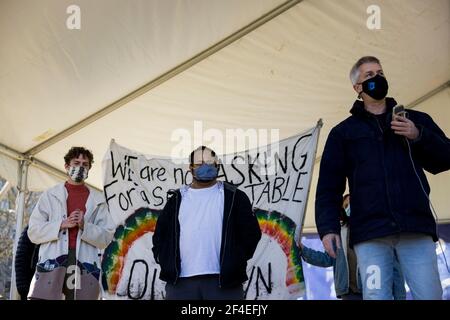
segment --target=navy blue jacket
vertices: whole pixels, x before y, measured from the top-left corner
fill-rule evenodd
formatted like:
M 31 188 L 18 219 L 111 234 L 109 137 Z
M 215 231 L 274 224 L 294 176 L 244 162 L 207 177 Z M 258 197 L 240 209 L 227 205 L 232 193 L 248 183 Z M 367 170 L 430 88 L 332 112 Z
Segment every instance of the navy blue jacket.
M 224 185 L 224 209 L 222 229 L 222 237 L 220 255 L 220 272 L 219 283 L 220 287 L 225 288 L 234 287 L 240 285 L 248 279 L 246 272 L 247 264 L 247 260 L 251 259 L 255 251 L 262 234 L 256 217 L 253 211 L 250 201 L 245 193 L 234 186 L 223 181 Z M 160 279 L 169 283 L 176 284 L 181 270 L 180 249 L 180 226 L 178 218 L 180 205 L 182 198 L 180 190 L 172 191 L 172 197 L 170 197 L 157 221 L 153 238 L 153 252 L 155 260 L 161 266 Z
M 328 233 L 340 233 L 339 217 L 347 178 L 349 185 L 351 200 L 351 216 L 349 221 L 350 233 L 350 245 L 369 240 L 402 232 L 416 232 L 430 235 L 437 242 L 436 225 L 427 198 L 421 186 L 429 196 L 430 189 L 423 169 L 434 174 L 448 170 L 450 166 L 450 141 L 427 113 L 408 109 L 408 118 L 414 122 L 420 133 L 418 138 L 408 143 L 406 138 L 395 134 L 390 127 L 392 108 L 397 104 L 393 98 L 386 98 L 387 114 L 385 126 L 379 124 L 375 116 L 366 111 L 362 101 L 355 101 L 350 116 L 332 129 L 328 137 L 322 157 L 315 204 L 316 224 L 321 238 Z M 410 146 L 413 162 L 417 172 L 417 177 L 410 158 L 408 146 Z

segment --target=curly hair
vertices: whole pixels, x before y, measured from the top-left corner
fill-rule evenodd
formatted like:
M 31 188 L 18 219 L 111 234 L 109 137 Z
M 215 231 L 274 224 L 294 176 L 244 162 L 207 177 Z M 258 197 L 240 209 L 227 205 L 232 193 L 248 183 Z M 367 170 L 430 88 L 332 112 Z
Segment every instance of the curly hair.
M 72 147 L 64 157 L 65 163 L 65 164 L 69 165 L 71 160 L 73 159 L 77 159 L 80 155 L 82 155 L 89 160 L 89 167 L 91 168 L 93 163 L 94 163 L 93 155 L 91 151 L 83 147 Z

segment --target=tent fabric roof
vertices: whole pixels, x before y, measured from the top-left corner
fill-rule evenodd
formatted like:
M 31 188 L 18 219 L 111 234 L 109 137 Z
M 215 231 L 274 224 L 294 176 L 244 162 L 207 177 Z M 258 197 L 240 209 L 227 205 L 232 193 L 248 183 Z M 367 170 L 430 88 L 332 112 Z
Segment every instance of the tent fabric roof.
M 147 154 L 170 155 L 174 147 L 173 133 L 182 128 L 194 135 L 194 121 L 201 120 L 204 129 L 278 129 L 281 139 L 298 133 L 314 125 L 320 117 L 324 121 L 317 155 L 319 160 L 329 129 L 347 117 L 355 95 L 348 78 L 349 68 L 362 55 L 374 55 L 380 58 L 390 85 L 389 95 L 406 106 L 442 85 L 443 90 L 417 105 L 416 109 L 429 112 L 446 132 L 450 133 L 448 109 L 450 102 L 450 2 L 446 0 L 380 0 L 381 30 L 371 30 L 366 27 L 368 1 L 354 0 L 332 1 L 325 0 L 303 1 L 248 0 L 142 1 L 125 2 L 117 0 L 77 1 L 81 11 L 81 30 L 67 30 L 65 23 L 67 16 L 66 9 L 72 2 L 64 0 L 39 2 L 6 0 L 0 3 L 0 37 L 2 44 L 0 51 L 0 109 L 2 121 L 0 143 L 20 153 L 25 153 L 55 135 L 98 111 L 232 35 L 270 11 L 287 4 L 289 8 L 235 41 L 126 103 L 119 108 L 33 155 L 36 159 L 62 170 L 64 155 L 72 145 L 84 145 L 93 150 L 97 163 L 90 174 L 89 183 L 102 188 L 101 160 L 112 137 L 120 144 Z M 449 186 L 450 174 L 446 173 L 432 178 L 432 200 L 436 189 L 439 212 L 450 217 L 449 203 L 436 186 Z M 33 167 L 29 177 L 30 189 L 43 189 L 54 183 L 55 179 Z M 0 174 L 14 183 L 17 170 L 17 164 L 0 155 Z M 313 204 L 318 165 L 313 180 L 305 226 L 311 229 L 314 225 Z M 219 143 L 211 143 L 213 148 L 222 148 Z

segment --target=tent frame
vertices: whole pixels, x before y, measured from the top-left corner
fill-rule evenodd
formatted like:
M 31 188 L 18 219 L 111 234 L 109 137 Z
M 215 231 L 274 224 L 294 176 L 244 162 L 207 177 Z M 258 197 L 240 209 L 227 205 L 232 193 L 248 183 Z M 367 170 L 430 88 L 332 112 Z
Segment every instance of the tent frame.
M 28 174 L 30 165 L 59 178 L 66 179 L 66 173 L 40 160 L 34 158 L 35 155 L 67 137 L 68 137 L 96 121 L 162 84 L 236 41 L 281 14 L 303 1 L 301 0 L 288 0 L 254 21 L 229 36 L 161 75 L 96 112 L 60 132 L 23 153 L 17 151 L 5 145 L 0 144 L 0 154 L 3 154 L 19 162 L 17 185 L 19 191 L 16 202 L 16 231 L 13 248 L 13 264 L 11 282 L 11 288 L 10 299 L 17 299 L 17 293 L 15 285 L 15 280 L 14 263 L 18 240 L 23 226 L 23 219 L 25 208 L 25 198 L 28 191 Z M 408 108 L 413 108 L 422 102 L 428 99 L 447 88 L 450 87 L 450 80 L 407 105 Z M 320 162 L 320 157 L 316 157 L 315 163 Z M 98 190 L 98 188 L 91 185 L 90 186 Z M 303 230 L 304 220 L 301 224 Z

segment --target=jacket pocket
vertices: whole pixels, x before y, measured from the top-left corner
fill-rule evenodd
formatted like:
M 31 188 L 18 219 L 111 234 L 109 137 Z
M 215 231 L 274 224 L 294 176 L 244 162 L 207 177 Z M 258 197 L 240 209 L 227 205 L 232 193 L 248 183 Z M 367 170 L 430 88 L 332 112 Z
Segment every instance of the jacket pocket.
M 346 144 L 345 149 L 347 154 L 347 158 L 352 160 L 355 165 L 361 164 L 374 159 L 372 159 L 374 155 L 378 152 L 377 145 L 377 138 L 373 132 L 366 131 L 362 132 L 356 132 L 347 137 L 345 144 Z

